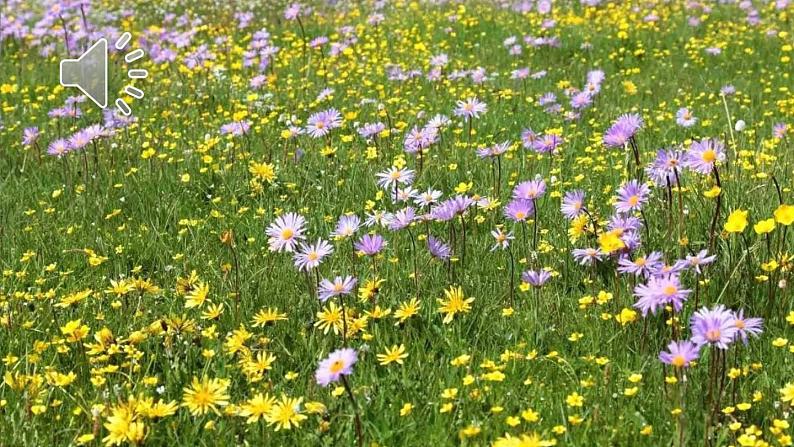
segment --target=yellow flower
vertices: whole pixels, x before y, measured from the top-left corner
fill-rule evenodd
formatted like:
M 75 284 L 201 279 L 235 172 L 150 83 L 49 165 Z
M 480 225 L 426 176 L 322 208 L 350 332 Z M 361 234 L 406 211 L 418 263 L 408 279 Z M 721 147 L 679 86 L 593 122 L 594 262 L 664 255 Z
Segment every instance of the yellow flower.
M 706 191 L 703 192 L 703 195 L 708 198 L 715 198 L 721 194 L 721 188 L 715 185 L 710 190 Z
M 579 395 L 576 391 L 566 397 L 566 402 L 569 407 L 582 407 L 584 400 L 583 396 Z
M 272 409 L 276 399 L 266 393 L 266 394 L 259 393 L 241 405 L 241 409 L 238 415 L 247 418 L 246 422 L 250 424 L 258 422 L 260 418 L 264 418 Z
M 774 218 L 776 222 L 785 226 L 791 225 L 794 221 L 794 206 L 785 204 L 781 204 L 775 211 L 774 214 Z
M 131 401 L 113 408 L 111 414 L 104 425 L 109 433 L 103 440 L 106 445 L 111 446 L 120 445 L 124 443 L 137 444 L 141 442 L 145 436 L 145 426 L 142 422 L 136 421 L 138 416 L 134 410 L 134 406 Z
M 725 231 L 732 233 L 739 233 L 743 232 L 746 227 L 748 223 L 748 211 L 740 210 L 734 210 L 729 216 L 724 226 Z
M 407 319 L 413 316 L 417 315 L 421 307 L 421 303 L 416 298 L 412 298 L 409 302 L 405 302 L 401 303 L 397 309 L 394 314 L 394 318 L 398 320 L 396 324 L 400 324 L 404 323 Z
M 794 383 L 787 383 L 783 388 L 779 390 L 781 397 L 781 402 L 790 402 L 794 401 Z
M 344 328 L 344 323 L 342 317 L 342 310 L 332 302 L 321 311 L 316 314 L 317 320 L 315 323 L 315 327 L 322 329 L 324 334 L 328 334 L 329 330 L 333 330 L 334 334 L 339 334 Z
M 193 377 L 191 387 L 184 387 L 183 404 L 181 405 L 187 407 L 194 416 L 204 415 L 210 410 L 218 414 L 217 407 L 223 407 L 229 404 L 229 396 L 227 393 L 229 382 L 227 379 L 218 378 L 210 379 L 204 376 L 200 382 L 197 377 Z
M 72 342 L 76 342 L 81 340 L 87 336 L 90 330 L 88 326 L 83 324 L 80 319 L 76 320 L 70 321 L 67 324 L 60 328 L 61 333 L 66 337 L 67 341 Z
M 405 402 L 400 411 L 400 416 L 405 416 L 410 415 L 413 409 L 413 405 L 411 403 L 407 402 Z
M 498 438 L 493 444 L 492 447 L 541 447 L 548 444 L 543 441 L 538 435 L 533 433 L 532 435 L 523 434 L 517 437 L 514 437 L 508 434 L 503 437 Z
M 440 305 L 439 312 L 445 314 L 443 321 L 444 325 L 451 322 L 456 314 L 461 313 L 468 313 L 471 308 L 470 303 L 474 302 L 474 298 L 465 298 L 463 291 L 461 287 L 451 287 L 445 291 L 445 299 L 439 299 L 437 300 Z
M 378 354 L 377 357 L 379 361 L 380 365 L 385 366 L 391 363 L 395 362 L 400 365 L 402 365 L 404 359 L 408 357 L 408 353 L 405 353 L 405 347 L 403 343 L 400 346 L 394 345 L 390 348 L 386 350 L 384 354 Z
M 249 166 L 249 173 L 254 177 L 258 179 L 263 180 L 269 183 L 273 182 L 275 178 L 275 168 L 273 164 L 267 163 L 260 163 L 252 161 Z
M 252 326 L 257 327 L 263 327 L 269 324 L 274 322 L 283 320 L 287 320 L 287 315 L 284 313 L 279 313 L 278 308 L 269 308 L 260 310 L 257 314 L 254 315 Z
M 602 251 L 608 254 L 621 249 L 625 247 L 624 242 L 620 238 L 618 232 L 614 231 L 609 231 L 611 232 L 601 233 L 598 238 L 599 245 Z
M 775 226 L 775 220 L 772 218 L 763 220 L 755 224 L 753 228 L 757 235 L 769 233 L 774 230 Z
M 188 293 L 187 292 L 185 307 L 188 308 L 201 307 L 205 302 L 209 294 L 209 285 L 203 282 L 199 282 L 195 288 Z
M 265 415 L 265 419 L 269 425 L 275 425 L 275 432 L 283 429 L 288 430 L 294 427 L 298 427 L 303 421 L 307 419 L 307 416 L 301 413 L 300 406 L 303 398 L 291 398 L 282 394 L 280 401 L 274 403 L 270 411 Z

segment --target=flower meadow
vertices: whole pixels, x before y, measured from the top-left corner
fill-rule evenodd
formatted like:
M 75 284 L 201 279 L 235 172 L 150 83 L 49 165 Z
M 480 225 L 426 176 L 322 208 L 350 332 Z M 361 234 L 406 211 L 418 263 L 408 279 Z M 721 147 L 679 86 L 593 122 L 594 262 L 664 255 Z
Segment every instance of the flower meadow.
M 794 266 L 794 64 L 794 3 L 787 0 L 556 1 L 546 0 L 207 1 L 5 0 L 0 24 L 0 446 L 116 445 L 475 446 L 791 446 L 794 397 L 792 274 Z M 113 42 L 125 31 L 147 56 L 134 64 L 150 75 L 130 82 L 145 93 L 128 117 L 111 106 L 127 84 L 125 54 L 110 46 L 110 107 L 101 111 L 76 89 L 59 86 L 58 62 L 79 55 L 101 37 Z

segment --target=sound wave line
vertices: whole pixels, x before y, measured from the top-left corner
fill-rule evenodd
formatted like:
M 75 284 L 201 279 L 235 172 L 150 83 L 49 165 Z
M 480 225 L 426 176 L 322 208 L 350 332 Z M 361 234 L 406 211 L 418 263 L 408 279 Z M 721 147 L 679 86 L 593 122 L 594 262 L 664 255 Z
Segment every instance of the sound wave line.
M 124 32 L 114 44 L 117 50 L 121 51 L 125 49 L 131 40 L 132 36 L 129 32 Z M 141 99 L 145 96 L 143 91 L 131 85 L 126 85 L 122 91 L 127 95 L 136 99 Z M 128 63 L 132 63 L 142 58 L 145 54 L 142 49 L 134 49 L 125 55 L 124 60 Z M 123 115 L 128 116 L 132 113 L 131 106 L 122 98 L 118 98 L 115 102 L 116 107 Z M 148 71 L 144 69 L 130 69 L 127 73 L 128 78 L 133 79 L 144 79 L 148 77 Z

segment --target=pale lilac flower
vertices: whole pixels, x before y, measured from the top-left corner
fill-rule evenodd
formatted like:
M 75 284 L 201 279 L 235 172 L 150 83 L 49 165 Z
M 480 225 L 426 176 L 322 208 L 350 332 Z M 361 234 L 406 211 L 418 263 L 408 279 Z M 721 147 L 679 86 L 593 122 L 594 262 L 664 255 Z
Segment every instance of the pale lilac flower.
M 316 382 L 321 386 L 326 387 L 330 384 L 337 382 L 344 376 L 351 375 L 353 371 L 353 366 L 357 361 L 357 354 L 354 349 L 344 348 L 333 352 L 325 359 L 321 361 L 315 375 Z
M 329 299 L 337 296 L 348 295 L 352 292 L 357 283 L 357 279 L 351 276 L 342 277 L 337 275 L 333 282 L 325 278 L 320 282 L 318 290 L 318 297 L 320 301 L 324 303 Z
M 691 317 L 690 326 L 693 335 L 691 340 L 699 346 L 708 344 L 713 345 L 723 350 L 727 349 L 729 344 L 734 340 L 739 329 L 735 326 L 736 319 L 732 312 L 722 305 L 718 305 L 711 309 L 704 307 L 698 311 Z
M 664 363 L 679 368 L 684 368 L 689 366 L 691 362 L 699 357 L 699 346 L 691 341 L 686 340 L 684 341 L 673 341 L 668 344 L 667 351 L 662 351 L 659 355 L 659 360 Z
M 333 252 L 333 246 L 325 240 L 319 239 L 313 245 L 301 243 L 300 246 L 299 251 L 294 254 L 294 261 L 295 267 L 302 271 L 309 271 L 319 266 L 325 257 L 329 255 Z
M 287 213 L 287 214 L 277 217 L 275 221 L 270 225 L 266 231 L 268 237 L 269 247 L 270 251 L 277 252 L 293 252 L 297 243 L 304 239 L 305 223 L 304 217 L 296 213 Z

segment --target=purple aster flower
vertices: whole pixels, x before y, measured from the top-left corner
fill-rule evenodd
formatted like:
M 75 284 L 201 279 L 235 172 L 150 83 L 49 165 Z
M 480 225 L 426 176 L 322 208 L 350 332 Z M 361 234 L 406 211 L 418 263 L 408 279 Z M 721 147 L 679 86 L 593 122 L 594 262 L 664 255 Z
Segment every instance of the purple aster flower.
M 680 126 L 687 128 L 693 126 L 697 121 L 697 119 L 691 112 L 688 108 L 684 107 L 679 109 L 676 114 L 676 123 Z
M 690 268 L 698 274 L 702 274 L 701 266 L 710 264 L 716 260 L 716 255 L 709 256 L 707 250 L 703 249 L 695 255 L 687 255 L 685 260 L 679 260 L 676 264 L 682 269 L 686 268 Z
M 698 173 L 706 175 L 711 173 L 715 165 L 724 161 L 726 157 L 723 144 L 720 140 L 711 138 L 692 143 L 685 155 L 684 166 Z
M 293 255 L 295 267 L 302 271 L 309 271 L 319 266 L 323 259 L 334 251 L 330 243 L 319 238 L 313 245 L 310 244 L 300 243 L 299 251 Z
M 718 305 L 711 309 L 703 307 L 692 316 L 690 320 L 690 328 L 693 334 L 692 341 L 700 346 L 708 344 L 713 345 L 721 349 L 727 349 L 729 344 L 733 341 L 738 330 L 735 324 L 736 319 L 731 311 L 727 309 L 722 305 Z
M 561 209 L 562 214 L 568 219 L 571 220 L 579 216 L 584 210 L 584 205 L 585 193 L 581 190 L 576 190 L 572 191 L 566 192 L 562 200 Z
M 627 274 L 633 274 L 636 276 L 649 277 L 653 274 L 657 273 L 663 264 L 661 252 L 653 252 L 646 256 L 639 256 L 632 260 L 632 259 L 627 256 L 622 256 L 618 261 L 618 271 Z
M 442 195 L 440 191 L 429 189 L 422 193 L 418 193 L 415 195 L 414 202 L 417 205 L 421 207 L 427 207 L 435 203 L 439 200 Z
M 521 139 L 523 147 L 527 149 L 532 148 L 535 141 L 539 138 L 537 134 L 531 128 L 527 128 L 522 131 L 521 135 Z
M 475 204 L 474 200 L 470 197 L 463 195 L 458 195 L 451 198 L 446 201 L 446 202 L 452 211 L 455 215 L 461 215 L 467 211 L 469 207 Z
M 357 283 L 357 279 L 351 276 L 342 277 L 337 275 L 333 282 L 325 278 L 320 282 L 318 290 L 318 297 L 320 301 L 324 303 L 329 299 L 337 296 L 348 295 L 352 292 Z
M 393 231 L 398 231 L 408 226 L 416 219 L 416 215 L 415 211 L 413 207 L 407 207 L 394 213 L 389 215 L 386 220 L 386 223 L 389 229 Z
M 31 146 L 35 144 L 38 139 L 40 135 L 39 129 L 36 127 L 28 127 L 23 130 L 22 144 L 26 146 Z
M 735 94 L 736 90 L 734 86 L 730 84 L 728 84 L 720 88 L 720 94 L 724 96 L 731 96 Z
M 375 234 L 374 235 L 366 234 L 353 245 L 355 249 L 367 256 L 375 256 L 383 249 L 386 243 L 382 236 Z
M 80 130 L 72 135 L 69 139 L 69 145 L 72 150 L 79 150 L 84 148 L 91 142 L 91 138 L 89 134 L 83 130 Z
M 411 129 L 406 136 L 404 142 L 404 149 L 406 153 L 414 154 L 427 148 L 437 141 L 437 128 L 429 126 L 421 129 L 415 127 Z
M 501 228 L 497 228 L 493 230 L 492 229 L 491 234 L 495 241 L 494 246 L 490 249 L 493 251 L 500 249 L 504 250 L 510 246 L 510 241 L 514 240 L 514 236 L 512 232 L 505 233 Z
M 368 123 L 363 125 L 358 131 L 359 135 L 363 138 L 367 139 L 371 139 L 376 136 L 385 129 L 385 125 L 379 121 L 375 123 Z
M 353 236 L 358 230 L 361 224 L 361 219 L 356 215 L 342 215 L 338 221 L 335 230 L 330 235 L 332 238 L 345 239 Z
M 302 9 L 302 5 L 299 3 L 291 3 L 285 10 L 284 14 L 284 18 L 289 21 L 292 21 L 297 19 L 301 13 Z
M 556 103 L 557 99 L 555 93 L 551 92 L 548 92 L 544 94 L 538 99 L 538 104 L 541 106 L 547 106 Z
M 278 217 L 274 221 L 265 232 L 268 236 L 269 250 L 275 252 L 293 252 L 297 243 L 304 239 L 305 223 L 304 217 L 296 213 L 289 213 Z
M 523 272 L 521 276 L 522 281 L 529 284 L 534 287 L 541 287 L 551 278 L 551 274 L 547 271 L 542 269 L 537 271 L 531 270 Z
M 678 275 L 669 275 L 665 276 L 651 276 L 646 284 L 641 284 L 635 287 L 634 294 L 638 299 L 634 306 L 642 311 L 643 316 L 647 315 L 649 311 L 655 314 L 659 308 L 665 305 L 672 305 L 676 312 L 680 311 L 691 290 L 683 289 L 679 279 Z
M 609 231 L 618 230 L 622 232 L 638 232 L 642 227 L 642 223 L 639 218 L 629 215 L 624 215 L 616 214 L 611 217 L 607 224 L 607 228 Z
M 430 253 L 432 257 L 442 260 L 448 260 L 451 256 L 451 247 L 445 243 L 441 240 L 433 236 L 429 236 L 427 240 L 427 246 Z
M 781 139 L 785 138 L 789 130 L 789 126 L 785 123 L 776 123 L 773 127 L 773 137 L 777 139 Z
M 222 135 L 241 136 L 247 134 L 250 128 L 250 122 L 246 121 L 234 121 L 221 126 L 220 131 Z
M 575 94 L 571 98 L 570 103 L 572 108 L 576 110 L 585 108 L 589 106 L 592 102 L 592 97 L 589 92 L 582 91 Z
M 645 184 L 641 184 L 636 180 L 631 180 L 618 189 L 617 194 L 617 200 L 614 204 L 616 211 L 622 213 L 628 213 L 628 212 L 641 209 L 643 204 L 647 202 L 650 191 L 649 187 Z
M 673 341 L 668 344 L 667 351 L 662 351 L 659 355 L 659 360 L 667 365 L 671 365 L 677 368 L 683 368 L 688 367 L 691 362 L 699 357 L 699 346 L 691 341 L 687 340 L 683 341 Z
M 342 117 L 338 110 L 332 108 L 325 111 L 319 112 L 311 115 L 307 121 L 306 132 L 314 138 L 320 138 L 329 134 L 331 130 L 342 126 Z
M 414 171 L 406 168 L 398 168 L 394 166 L 387 170 L 376 174 L 378 180 L 377 182 L 379 186 L 385 189 L 391 189 L 397 184 L 412 184 L 414 177 Z
M 453 110 L 455 115 L 469 119 L 474 118 L 479 118 L 480 115 L 487 112 L 487 105 L 479 100 L 475 97 L 464 100 L 458 100 L 456 104 L 457 107 Z
M 353 370 L 353 366 L 357 361 L 357 354 L 354 349 L 344 348 L 333 352 L 325 359 L 321 361 L 315 374 L 315 378 L 318 384 L 325 387 L 340 380 L 344 376 L 352 374 Z
M 546 190 L 546 183 L 541 179 L 528 181 L 519 183 L 513 190 L 513 198 L 521 200 L 535 200 L 543 196 Z
M 48 147 L 47 152 L 50 155 L 58 157 L 61 157 L 71 151 L 72 149 L 69 142 L 64 139 L 58 139 L 51 142 Z
M 619 117 L 605 133 L 603 137 L 603 142 L 606 147 L 611 148 L 623 148 L 629 141 L 643 126 L 643 120 L 638 114 L 624 114 Z
M 600 249 L 594 248 L 585 248 L 583 249 L 574 249 L 572 252 L 575 261 L 582 265 L 592 265 L 597 262 L 602 261 L 605 255 Z
M 744 315 L 744 310 L 740 309 L 739 311 L 733 313 L 734 319 L 734 325 L 737 329 L 735 337 L 735 340 L 740 340 L 747 345 L 749 336 L 759 336 L 763 331 L 763 318 L 746 318 Z
M 530 200 L 514 199 L 505 207 L 504 212 L 505 217 L 515 222 L 526 222 L 528 218 L 534 215 L 534 206 Z
M 657 153 L 655 160 L 647 167 L 645 171 L 657 186 L 666 187 L 676 185 L 676 174 L 682 165 L 682 160 L 683 156 L 681 151 L 671 149 L 667 150 L 661 148 Z
M 563 137 L 553 134 L 545 134 L 540 137 L 535 139 L 532 145 L 532 149 L 539 153 L 550 153 L 555 151 L 557 147 L 561 145 L 563 141 Z

